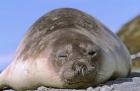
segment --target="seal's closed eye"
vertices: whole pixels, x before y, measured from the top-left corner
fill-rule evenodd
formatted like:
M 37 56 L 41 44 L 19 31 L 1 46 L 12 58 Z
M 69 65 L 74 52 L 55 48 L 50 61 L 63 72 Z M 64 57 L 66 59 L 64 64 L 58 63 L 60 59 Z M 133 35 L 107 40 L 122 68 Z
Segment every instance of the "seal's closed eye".
M 96 56 L 96 52 L 92 50 L 91 49 L 88 53 L 88 55 L 94 56 L 95 54 Z
M 68 54 L 64 52 L 60 52 L 57 54 L 58 60 L 64 61 L 68 58 Z
M 57 56 L 60 58 L 64 58 L 68 57 L 68 55 L 64 53 L 61 53 Z

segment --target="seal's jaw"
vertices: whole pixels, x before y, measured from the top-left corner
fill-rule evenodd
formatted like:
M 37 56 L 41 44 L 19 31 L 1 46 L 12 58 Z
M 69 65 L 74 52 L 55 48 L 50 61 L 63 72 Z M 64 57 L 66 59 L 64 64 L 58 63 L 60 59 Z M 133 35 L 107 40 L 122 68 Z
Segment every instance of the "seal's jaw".
M 96 77 L 96 73 L 97 75 L 95 68 L 95 66 L 91 66 L 91 65 L 85 62 L 86 63 L 82 62 L 67 62 L 66 65 L 65 63 L 61 69 L 60 74 L 61 79 L 64 83 L 64 87 L 63 85 L 64 89 L 65 87 L 74 88 L 85 87 L 89 86 L 89 83 L 91 87 L 92 86 L 94 85 L 94 81 Z

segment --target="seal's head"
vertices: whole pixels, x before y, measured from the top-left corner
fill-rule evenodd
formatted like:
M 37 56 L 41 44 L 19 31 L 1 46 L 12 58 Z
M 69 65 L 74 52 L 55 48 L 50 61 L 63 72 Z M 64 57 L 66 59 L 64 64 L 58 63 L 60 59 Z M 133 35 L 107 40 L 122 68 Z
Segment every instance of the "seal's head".
M 57 35 L 52 35 L 56 37 L 51 46 L 52 50 L 52 51 L 49 58 L 50 61 L 53 66 L 54 71 L 57 73 L 61 80 L 64 84 L 63 85 L 64 88 L 84 88 L 92 85 L 93 86 L 96 80 L 97 71 L 99 70 L 101 61 L 100 57 L 101 55 L 100 48 L 92 41 L 86 36 L 78 33 L 74 31 L 72 30 L 74 29 L 61 29 L 60 31 L 56 31 L 60 33 L 55 33 Z M 60 34 L 61 31 L 61 35 L 58 34 Z

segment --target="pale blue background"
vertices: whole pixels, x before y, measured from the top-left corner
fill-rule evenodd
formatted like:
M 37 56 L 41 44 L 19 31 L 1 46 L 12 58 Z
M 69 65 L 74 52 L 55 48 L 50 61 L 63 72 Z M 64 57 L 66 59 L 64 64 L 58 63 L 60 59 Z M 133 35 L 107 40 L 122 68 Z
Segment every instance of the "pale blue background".
M 41 16 L 47 12 L 53 9 L 63 7 L 70 7 L 79 9 L 88 13 L 92 15 L 102 22 L 103 23 L 114 32 L 115 32 L 120 29 L 122 25 L 136 16 L 140 14 L 140 1 L 138 0 L 1 0 L 0 3 L 0 70 L 4 68 L 9 64 L 13 57 L 15 53 L 17 46 L 25 33 L 28 29 L 33 23 L 35 21 Z

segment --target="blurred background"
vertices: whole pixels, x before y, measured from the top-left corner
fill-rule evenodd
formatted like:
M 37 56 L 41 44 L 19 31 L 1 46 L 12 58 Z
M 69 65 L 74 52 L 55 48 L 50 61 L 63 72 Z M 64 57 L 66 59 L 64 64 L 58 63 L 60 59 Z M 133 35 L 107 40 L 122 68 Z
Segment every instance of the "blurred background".
M 51 10 L 58 8 L 69 7 L 79 9 L 95 17 L 105 25 L 112 31 L 120 36 L 126 35 L 126 32 L 119 33 L 122 29 L 122 32 L 124 28 L 122 28 L 128 22 L 134 19 L 135 19 L 136 16 L 140 15 L 140 1 L 138 0 L 104 0 L 106 1 L 100 0 L 1 0 L 0 3 L 0 71 L 7 67 L 7 66 L 12 60 L 15 54 L 16 50 L 17 47 L 23 37 L 25 33 L 29 28 L 38 18 L 46 13 Z M 129 36 L 127 35 L 127 37 L 131 37 L 131 30 L 137 30 L 135 29 L 131 29 L 135 27 L 131 27 L 130 30 Z M 123 37 L 121 37 L 122 39 L 123 40 L 130 39 Z M 138 36 L 133 38 L 138 38 L 140 39 L 139 35 L 136 35 Z M 140 21 L 138 22 L 139 26 L 140 26 Z M 138 52 L 139 51 L 135 51 L 134 54 Z M 139 46 L 138 44 L 138 48 L 140 48 Z M 139 40 L 137 43 L 140 42 Z

